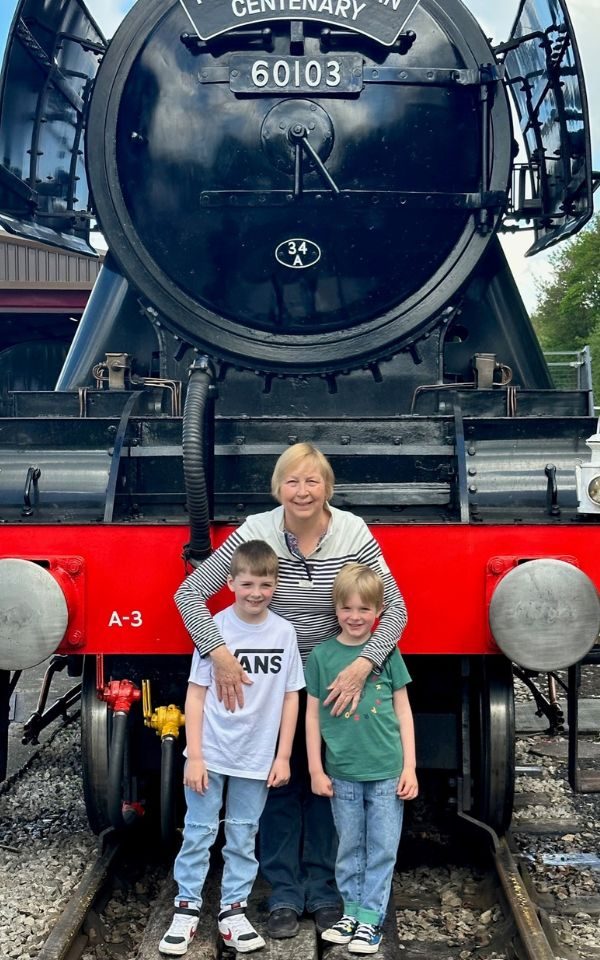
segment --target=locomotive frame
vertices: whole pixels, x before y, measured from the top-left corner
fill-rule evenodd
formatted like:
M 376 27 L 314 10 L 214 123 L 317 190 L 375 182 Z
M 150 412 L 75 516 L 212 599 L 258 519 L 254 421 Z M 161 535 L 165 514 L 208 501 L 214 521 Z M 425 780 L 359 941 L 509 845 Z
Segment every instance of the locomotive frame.
M 502 832 L 511 820 L 514 776 L 513 662 L 525 677 L 572 666 L 587 656 L 599 632 L 597 520 L 600 506 L 589 492 L 599 470 L 585 448 L 598 440 L 591 388 L 556 391 L 497 238 L 498 229 L 528 225 L 536 231 L 532 252 L 577 232 L 591 215 L 593 186 L 585 86 L 564 0 L 522 0 L 509 41 L 493 49 L 460 0 L 368 8 L 379 14 L 362 30 L 328 14 L 297 18 L 236 13 L 216 0 L 209 15 L 170 0 L 139 0 L 108 46 L 80 0 L 65 4 L 20 0 L 3 71 L 0 128 L 6 160 L 0 167 L 0 221 L 7 230 L 86 252 L 91 216 L 98 216 L 110 248 L 64 365 L 46 391 L 10 391 L 1 397 L 0 700 L 4 722 L 19 670 L 57 653 L 82 684 L 84 788 L 91 827 L 122 826 L 152 803 L 161 765 L 161 827 L 168 836 L 174 822 L 173 780 L 190 642 L 170 600 L 188 565 L 199 562 L 247 513 L 270 507 L 268 476 L 284 445 L 310 439 L 331 459 L 338 480 L 335 503 L 360 513 L 369 523 L 407 600 L 410 619 L 402 644 L 412 674 L 419 766 L 441 775 L 456 806 Z M 527 161 L 516 165 L 507 89 L 516 93 Z

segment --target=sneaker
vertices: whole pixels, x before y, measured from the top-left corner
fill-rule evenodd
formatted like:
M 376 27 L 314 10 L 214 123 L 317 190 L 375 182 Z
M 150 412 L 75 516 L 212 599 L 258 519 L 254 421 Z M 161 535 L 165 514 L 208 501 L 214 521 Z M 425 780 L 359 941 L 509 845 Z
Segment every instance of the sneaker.
M 220 911 L 218 919 L 218 927 L 225 947 L 235 950 L 240 953 L 252 952 L 265 946 L 265 941 L 255 929 L 247 918 L 245 912 L 246 902 L 237 904 L 233 904 Z
M 359 954 L 372 954 L 377 952 L 382 939 L 382 931 L 380 926 L 364 923 L 359 923 L 353 936 L 348 945 L 349 952 Z
M 185 954 L 195 934 L 199 919 L 199 910 L 191 908 L 186 908 L 179 906 L 175 910 L 172 922 L 159 944 L 159 952 L 168 955 L 181 956 Z
M 338 922 L 328 929 L 324 930 L 321 935 L 322 939 L 331 943 L 346 944 L 351 941 L 358 926 L 357 919 L 348 915 L 343 915 Z

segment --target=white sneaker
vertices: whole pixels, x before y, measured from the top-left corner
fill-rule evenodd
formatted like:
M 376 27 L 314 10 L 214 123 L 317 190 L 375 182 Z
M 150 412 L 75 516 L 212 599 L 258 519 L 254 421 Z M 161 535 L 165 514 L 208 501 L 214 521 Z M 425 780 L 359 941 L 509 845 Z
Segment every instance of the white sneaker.
M 176 907 L 171 924 L 159 944 L 159 952 L 168 955 L 181 956 L 185 954 L 195 934 L 199 919 L 199 910 L 191 908 L 180 907 Z
M 350 953 L 363 954 L 373 954 L 378 952 L 382 937 L 382 931 L 380 926 L 367 923 L 359 923 L 354 935 L 347 948 Z
M 359 924 L 357 919 L 351 916 L 344 914 L 333 926 L 322 932 L 321 936 L 324 941 L 339 944 L 348 944 L 353 938 Z
M 265 946 L 265 941 L 258 933 L 247 918 L 245 912 L 246 902 L 227 905 L 220 911 L 218 919 L 218 927 L 225 947 L 235 950 L 240 953 L 252 952 Z

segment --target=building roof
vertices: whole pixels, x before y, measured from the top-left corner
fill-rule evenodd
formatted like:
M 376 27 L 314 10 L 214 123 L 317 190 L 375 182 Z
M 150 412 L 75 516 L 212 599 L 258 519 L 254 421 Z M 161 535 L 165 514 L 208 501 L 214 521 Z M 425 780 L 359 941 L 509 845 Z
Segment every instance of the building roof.
M 47 312 L 82 311 L 103 262 L 103 256 L 89 257 L 0 231 L 0 312 L 40 311 Z

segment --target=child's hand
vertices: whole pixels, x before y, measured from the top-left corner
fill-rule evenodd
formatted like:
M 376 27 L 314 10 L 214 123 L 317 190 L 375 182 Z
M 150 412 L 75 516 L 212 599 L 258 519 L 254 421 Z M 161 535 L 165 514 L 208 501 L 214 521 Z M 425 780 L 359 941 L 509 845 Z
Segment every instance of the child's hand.
M 290 778 L 290 765 L 288 760 L 279 759 L 276 757 L 272 765 L 267 781 L 267 787 L 280 787 L 287 784 Z
M 404 768 L 400 776 L 396 793 L 398 797 L 404 800 L 410 800 L 416 798 L 418 794 L 418 784 L 415 768 Z
M 203 759 L 187 759 L 184 770 L 184 785 L 201 794 L 205 792 L 208 786 L 209 780 L 208 771 Z
M 313 793 L 319 796 L 332 797 L 334 794 L 332 782 L 330 778 L 325 772 L 322 772 L 317 774 L 311 775 L 311 788 Z

